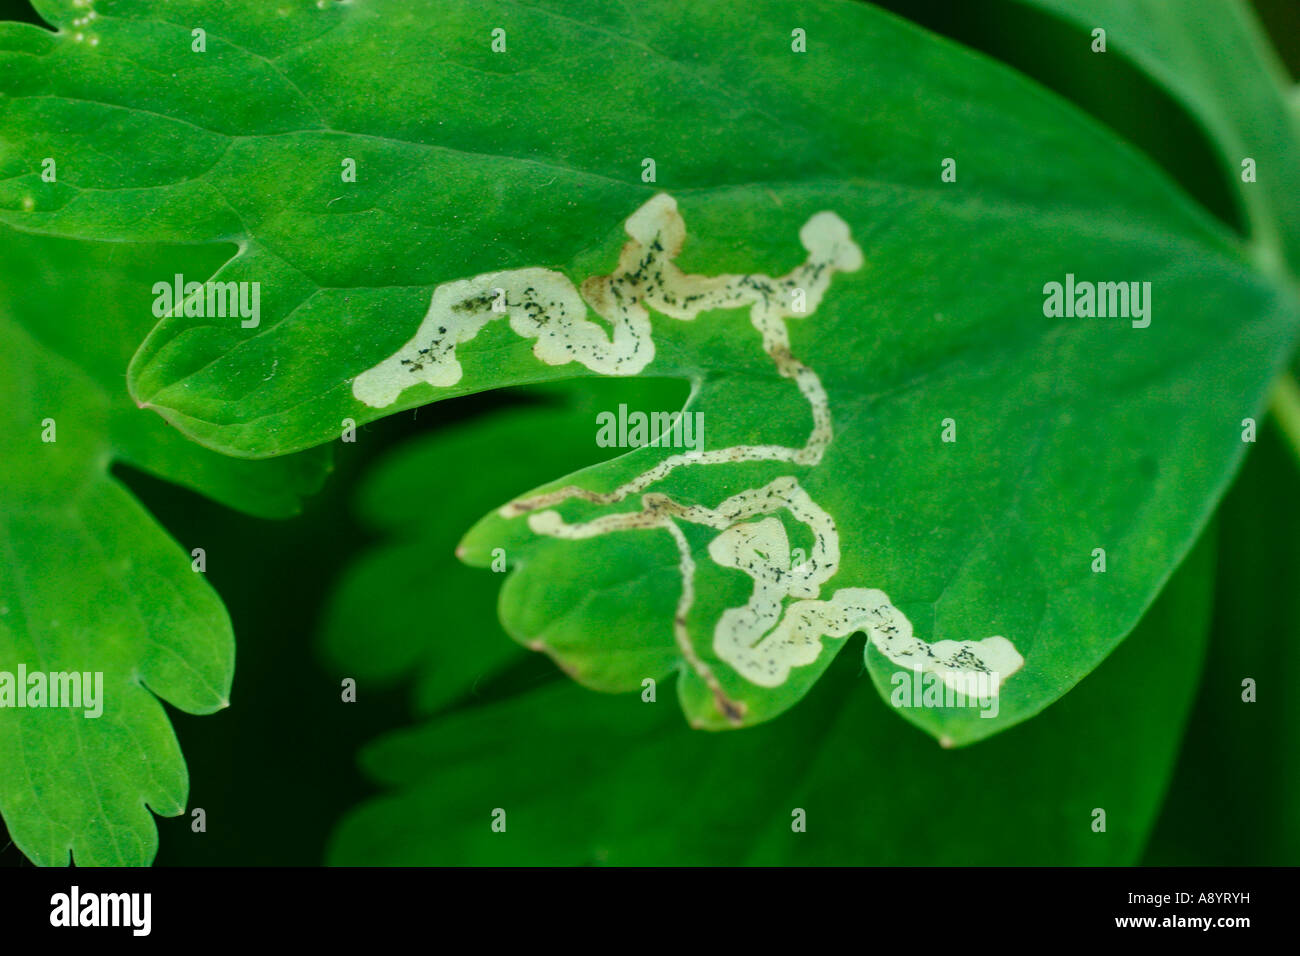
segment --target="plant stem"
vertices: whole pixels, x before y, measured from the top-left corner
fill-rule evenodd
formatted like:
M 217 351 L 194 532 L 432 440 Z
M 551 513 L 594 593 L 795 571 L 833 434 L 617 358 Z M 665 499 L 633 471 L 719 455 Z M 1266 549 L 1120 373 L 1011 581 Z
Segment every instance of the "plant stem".
M 1300 460 L 1300 386 L 1290 371 L 1283 373 L 1275 382 L 1270 398 L 1270 410 L 1282 431 L 1293 452 Z

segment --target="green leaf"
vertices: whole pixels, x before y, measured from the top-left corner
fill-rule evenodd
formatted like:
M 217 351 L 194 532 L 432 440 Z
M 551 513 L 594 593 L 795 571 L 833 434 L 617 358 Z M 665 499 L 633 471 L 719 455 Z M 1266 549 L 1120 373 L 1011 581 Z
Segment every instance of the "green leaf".
M 130 464 L 254 514 L 277 517 L 297 512 L 298 498 L 318 486 L 329 458 L 316 452 L 272 462 L 237 461 L 196 447 L 154 415 L 136 408 L 125 390 L 124 371 L 134 345 L 151 324 L 149 285 L 177 268 L 204 270 L 220 259 L 210 251 L 89 244 L 27 236 L 5 229 L 0 274 L 0 432 L 5 436 L 0 481 L 0 672 L 101 674 L 95 704 L 74 708 L 13 709 L 28 687 L 13 687 L 0 718 L 0 812 L 17 847 L 38 864 L 105 865 L 147 865 L 158 847 L 151 811 L 170 816 L 184 811 L 188 788 L 187 770 L 161 701 L 191 713 L 209 713 L 227 705 L 235 653 L 228 616 L 213 590 L 191 568 L 191 560 L 109 471 L 114 462 Z M 0 702 L 5 700 L 4 674 L 0 674 Z
M 241 250 L 216 277 L 262 285 L 260 327 L 184 314 L 164 319 L 134 358 L 132 392 L 210 447 L 261 457 L 331 440 L 341 424 L 487 388 L 607 371 L 689 379 L 711 454 L 739 462 L 677 469 L 652 485 L 649 506 L 614 491 L 671 454 L 646 448 L 561 483 L 604 492 L 621 514 L 647 506 L 652 529 L 559 540 L 601 509 L 566 500 L 557 518 L 490 516 L 465 541 L 466 558 L 479 564 L 503 546 L 513 566 L 501 604 L 505 627 L 595 688 L 620 691 L 680 668 L 682 701 L 693 724 L 716 728 L 765 721 L 802 698 L 852 631 L 873 620 L 867 667 L 883 687 L 903 661 L 999 671 L 1004 681 L 997 720 L 935 710 L 906 713 L 933 734 L 966 744 L 1036 714 L 1095 668 L 1132 628 L 1204 524 L 1240 456 L 1239 421 L 1254 412 L 1296 332 L 1295 296 L 1254 271 L 1244 250 L 1129 146 L 1022 77 L 864 5 L 718 2 L 707 6 L 446 3 L 435 18 L 396 0 L 272 9 L 260 4 L 118 2 L 77 39 L 24 28 L 0 30 L 0 118 L 22 134 L 0 157 L 0 216 L 28 229 L 99 237 L 237 241 Z M 655 301 L 648 331 L 634 308 L 613 343 L 579 298 L 578 284 L 612 273 L 628 222 L 664 267 L 685 228 L 680 268 L 699 277 L 732 276 L 724 296 L 706 282 L 678 281 L 681 296 L 710 288 L 713 299 Z M 833 520 L 840 556 L 824 553 L 757 597 L 775 600 L 790 631 L 774 664 L 723 613 L 746 606 L 754 574 L 775 579 L 787 547 L 811 554 Z M 1045 283 L 1152 282 L 1152 320 L 1046 317 Z M 742 273 L 790 279 L 753 315 Z M 606 318 L 619 316 L 613 285 L 593 281 L 586 300 Z M 41 183 L 32 156 L 62 156 L 60 182 Z M 635 243 L 615 278 L 636 285 Z M 491 301 L 506 301 L 511 322 L 492 322 Z M 940 179 L 944 157 L 957 160 L 957 182 Z M 791 50 L 794 25 L 808 35 L 807 53 Z M 432 302 L 432 323 L 402 356 Z M 717 509 L 740 494 L 743 518 Z M 1107 573 L 1092 572 L 1097 548 L 1107 552 Z M 71 8 L 49 5 L 50 16 L 67 25 Z M 801 314 L 789 285 L 809 293 Z M 950 418 L 958 441 L 940 440 Z
M 1092 32 L 1104 28 L 1109 49 L 1132 60 L 1176 98 L 1201 125 L 1220 154 L 1224 173 L 1244 211 L 1254 257 L 1261 270 L 1294 287 L 1300 272 L 1300 113 L 1295 110 L 1295 89 L 1250 6 L 1242 0 L 1223 0 L 1211 6 L 1192 0 L 1018 0 L 1027 5 L 1040 7 Z M 1293 449 L 1300 454 L 1300 423 L 1297 419 L 1297 387 L 1293 376 L 1280 378 L 1269 402 Z
M 1226 179 L 1232 183 L 1246 213 L 1258 259 L 1265 268 L 1289 267 L 1292 275 L 1300 275 L 1300 119 L 1287 101 L 1292 85 L 1249 4 L 1243 0 L 1219 0 L 1208 4 L 1200 0 L 1017 0 L 1053 13 L 1089 31 L 1105 29 L 1108 53 L 1129 58 L 1169 92 L 1199 121 L 1220 153 Z M 1243 160 L 1253 160 L 1251 177 L 1246 179 Z
M 1213 549 L 1209 540 L 1195 550 L 1131 637 L 1092 676 L 1042 717 L 977 748 L 950 752 L 899 726 L 857 674 L 858 666 L 842 655 L 806 704 L 779 722 L 722 736 L 688 732 L 664 702 L 646 703 L 638 696 L 598 697 L 563 684 L 430 721 L 384 738 L 363 753 L 363 766 L 388 790 L 347 816 L 333 837 L 329 861 L 342 865 L 559 865 L 589 863 L 620 865 L 1128 865 L 1137 862 L 1166 790 L 1202 659 L 1210 609 Z M 505 832 L 493 830 L 493 812 L 505 811 Z M 793 832 L 796 810 L 804 811 L 806 832 Z M 1094 830 L 1097 809 L 1104 810 L 1105 832 Z

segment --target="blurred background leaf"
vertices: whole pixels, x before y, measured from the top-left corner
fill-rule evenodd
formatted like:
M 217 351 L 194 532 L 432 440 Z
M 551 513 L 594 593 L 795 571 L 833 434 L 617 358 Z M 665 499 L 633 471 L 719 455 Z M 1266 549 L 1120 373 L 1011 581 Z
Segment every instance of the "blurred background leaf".
M 649 704 L 638 695 L 595 695 L 563 682 L 531 689 L 390 735 L 364 751 L 363 765 L 389 791 L 360 807 L 339 827 L 330 861 L 343 865 L 724 864 L 1128 864 L 1138 860 L 1163 795 L 1199 672 L 1210 607 L 1214 547 L 1209 539 L 1193 553 L 1133 635 L 1087 681 L 1042 716 L 974 748 L 948 752 L 898 721 L 870 687 L 856 655 L 841 655 L 806 703 L 776 722 L 724 735 L 692 731 L 664 698 Z M 807 833 L 791 832 L 794 809 L 807 812 Z M 506 833 L 491 829 L 494 809 L 506 810 Z M 1106 832 L 1091 828 L 1096 808 L 1105 810 Z M 491 622 L 486 613 L 474 634 L 490 635 Z M 380 588 L 369 597 L 382 604 L 392 591 Z
M 1258 261 L 1273 272 L 1289 267 L 1293 276 L 1300 274 L 1300 126 L 1287 101 L 1291 82 L 1252 9 L 1244 0 L 1041 0 L 1020 0 L 1061 16 L 1086 31 L 1105 29 L 1107 51 L 1129 58 L 1174 95 L 1203 126 L 1219 153 L 1219 171 L 1239 196 Z M 1257 174 L 1248 182 L 1243 179 L 1243 159 L 1254 160 Z
M 1165 809 L 1144 862 L 1153 865 L 1254 865 L 1295 866 L 1300 859 L 1300 699 L 1289 679 L 1300 666 L 1300 472 L 1275 427 L 1262 431 L 1260 441 L 1220 511 L 1218 564 L 1213 632 L 1203 682 L 1185 737 L 1184 748 Z M 1246 680 L 1253 682 L 1255 702 L 1246 702 Z

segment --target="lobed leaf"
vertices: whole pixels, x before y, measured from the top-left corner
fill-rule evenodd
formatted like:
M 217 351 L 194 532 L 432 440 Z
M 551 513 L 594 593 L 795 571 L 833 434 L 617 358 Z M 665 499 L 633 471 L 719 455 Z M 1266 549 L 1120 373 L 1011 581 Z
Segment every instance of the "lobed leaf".
M 0 810 L 13 842 L 37 864 L 119 865 L 148 865 L 158 848 L 152 811 L 169 817 L 184 811 L 188 797 L 187 769 L 162 702 L 202 715 L 227 706 L 234 664 L 234 642 L 226 610 L 186 554 L 110 471 L 114 463 L 128 463 L 253 514 L 272 517 L 296 513 L 300 497 L 318 488 L 329 462 L 324 450 L 267 462 L 241 462 L 200 448 L 130 401 L 123 376 L 132 349 L 152 322 L 149 284 L 174 268 L 212 268 L 212 253 L 159 246 L 97 245 L 23 235 L 5 227 L 0 275 L 0 421 L 0 703 Z M 19 707 L 18 700 L 54 704 L 52 682 L 42 699 L 19 677 L 21 667 L 30 674 L 78 674 L 78 706 Z

